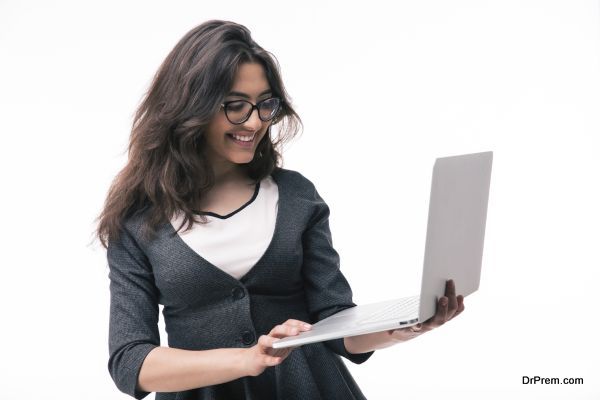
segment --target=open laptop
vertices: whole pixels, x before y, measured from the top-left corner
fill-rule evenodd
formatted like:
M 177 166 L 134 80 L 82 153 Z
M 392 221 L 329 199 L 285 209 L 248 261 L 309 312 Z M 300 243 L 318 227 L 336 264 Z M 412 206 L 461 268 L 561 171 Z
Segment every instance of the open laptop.
M 453 279 L 456 287 L 456 293 L 467 296 L 479 288 L 493 152 L 483 152 L 457 156 L 438 158 L 434 164 L 431 189 L 421 290 L 420 295 L 353 307 L 341 311 L 312 325 L 312 329 L 293 336 L 280 339 L 274 342 L 273 348 L 278 349 L 369 333 L 408 327 L 427 320 L 435 314 L 437 301 L 445 292 L 446 280 Z

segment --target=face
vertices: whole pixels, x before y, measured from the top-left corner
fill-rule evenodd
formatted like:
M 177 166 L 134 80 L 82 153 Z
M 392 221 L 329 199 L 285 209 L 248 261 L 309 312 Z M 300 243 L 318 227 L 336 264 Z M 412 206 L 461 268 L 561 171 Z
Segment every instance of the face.
M 258 115 L 258 110 L 254 109 L 248 120 L 242 124 L 236 125 L 230 123 L 226 117 L 224 109 L 222 107 L 211 121 L 205 135 L 207 145 L 206 154 L 217 174 L 223 173 L 236 168 L 238 164 L 244 164 L 252 161 L 257 146 L 266 133 L 271 121 L 263 122 Z M 254 104 L 262 100 L 272 97 L 269 84 L 263 66 L 257 63 L 246 63 L 239 66 L 233 85 L 224 102 L 236 100 L 246 100 Z

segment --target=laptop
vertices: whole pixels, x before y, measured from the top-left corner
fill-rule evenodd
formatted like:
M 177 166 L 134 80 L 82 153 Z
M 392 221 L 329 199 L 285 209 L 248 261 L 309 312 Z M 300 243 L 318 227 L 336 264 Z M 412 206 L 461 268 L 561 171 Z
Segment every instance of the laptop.
M 311 330 L 275 341 L 273 345 L 275 349 L 297 346 L 340 338 L 407 327 L 426 321 L 435 314 L 437 301 L 445 292 L 446 280 L 453 279 L 456 287 L 456 293 L 466 296 L 479 289 L 493 152 L 486 152 L 439 158 L 435 162 L 433 169 L 421 289 L 420 295 L 351 307 L 313 324 Z

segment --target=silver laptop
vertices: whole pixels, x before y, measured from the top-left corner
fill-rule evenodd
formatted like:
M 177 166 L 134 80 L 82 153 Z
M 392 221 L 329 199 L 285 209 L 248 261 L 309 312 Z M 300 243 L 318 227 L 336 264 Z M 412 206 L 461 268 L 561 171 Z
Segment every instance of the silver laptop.
M 276 349 L 297 346 L 334 339 L 406 327 L 428 320 L 435 314 L 437 299 L 445 294 L 446 279 L 454 279 L 457 294 L 467 296 L 479 288 L 493 152 L 484 152 L 457 156 L 438 158 L 434 164 L 432 180 L 421 290 L 420 295 L 348 308 L 312 325 L 312 329 L 294 336 L 277 340 L 272 347 Z

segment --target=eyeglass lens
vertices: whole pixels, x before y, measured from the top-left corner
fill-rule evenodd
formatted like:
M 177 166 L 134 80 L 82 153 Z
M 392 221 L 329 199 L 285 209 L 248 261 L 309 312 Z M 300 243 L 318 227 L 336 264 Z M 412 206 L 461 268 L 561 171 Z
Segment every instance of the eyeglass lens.
M 251 103 L 244 100 L 240 100 L 227 103 L 225 109 L 228 119 L 233 123 L 241 123 L 247 120 L 253 110 L 253 106 Z M 257 106 L 260 119 L 265 122 L 271 120 L 278 113 L 280 102 L 278 98 L 270 98 L 257 103 Z

